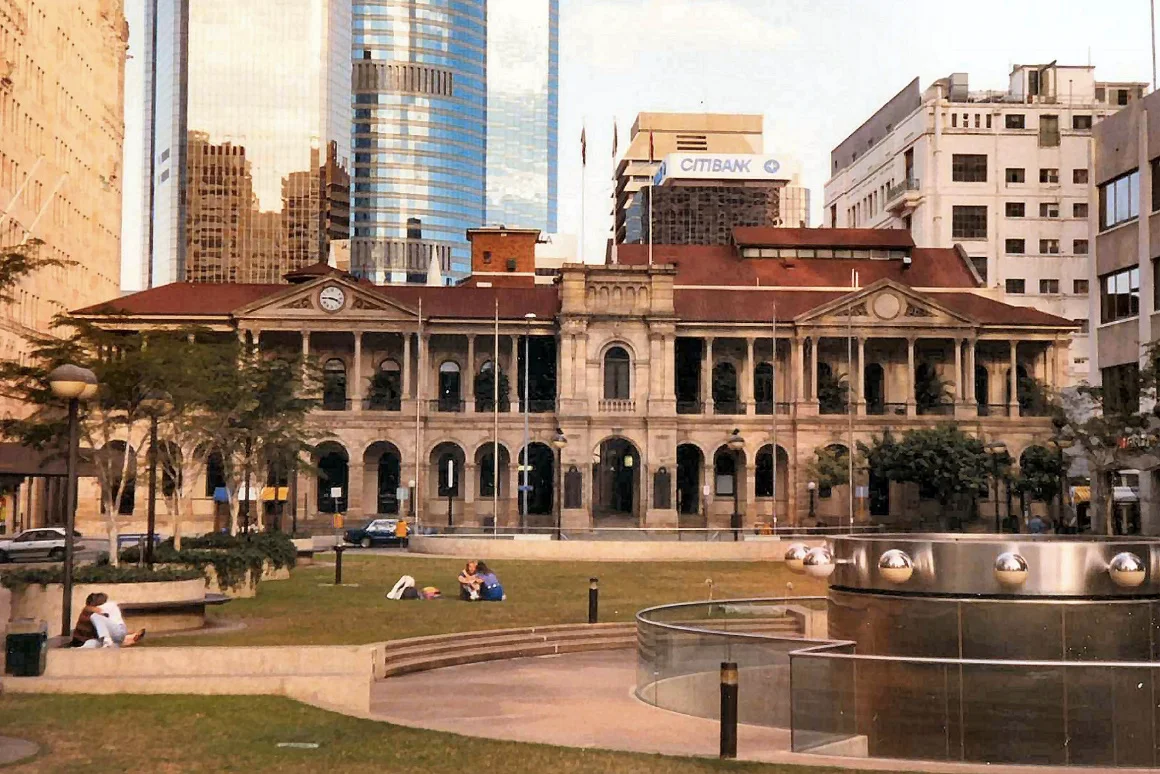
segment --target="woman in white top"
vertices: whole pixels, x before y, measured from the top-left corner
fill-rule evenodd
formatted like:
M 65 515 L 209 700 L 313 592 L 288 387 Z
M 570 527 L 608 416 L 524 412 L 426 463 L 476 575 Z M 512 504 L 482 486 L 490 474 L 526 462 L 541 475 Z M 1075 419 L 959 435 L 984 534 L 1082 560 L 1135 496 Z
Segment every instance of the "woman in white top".
M 87 647 L 127 647 L 136 644 L 145 634 L 145 629 L 129 634 L 119 606 L 103 593 L 94 593 L 87 598 L 86 603 L 93 611 L 90 619 L 97 634 L 97 640 L 91 640 L 84 645 Z

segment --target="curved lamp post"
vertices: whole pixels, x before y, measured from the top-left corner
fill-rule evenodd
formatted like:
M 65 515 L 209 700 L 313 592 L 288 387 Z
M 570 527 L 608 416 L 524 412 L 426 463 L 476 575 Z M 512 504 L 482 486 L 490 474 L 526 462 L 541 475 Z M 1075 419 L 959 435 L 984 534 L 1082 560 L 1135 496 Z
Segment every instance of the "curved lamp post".
M 808 515 L 811 520 L 816 520 L 816 504 L 815 499 L 817 486 L 816 482 L 811 480 L 807 483 L 807 487 L 809 495 L 809 500 Z
M 556 521 L 556 540 L 561 540 L 562 524 L 562 486 L 563 482 L 562 459 L 562 453 L 568 442 L 561 428 L 557 427 L 555 434 L 551 440 L 551 445 L 556 451 L 556 484 L 555 499 Z
M 172 398 L 168 393 L 160 390 L 150 390 L 139 403 L 142 409 L 150 418 L 150 442 L 148 462 L 149 466 L 147 522 L 147 540 L 144 550 L 144 561 L 151 570 L 153 566 L 154 538 L 156 530 L 156 488 L 157 468 L 158 420 L 172 408 Z
M 733 532 L 733 538 L 735 542 L 739 540 L 739 532 L 741 528 L 741 515 L 739 509 L 739 499 L 741 456 L 745 442 L 738 429 L 735 428 L 726 443 L 733 454 L 734 469 L 733 478 L 733 511 L 731 517 L 731 528 Z
M 49 385 L 54 395 L 68 401 L 68 443 L 65 526 L 65 554 L 62 575 L 63 587 L 61 636 L 68 637 L 71 633 L 71 606 L 75 519 L 77 500 L 77 483 L 79 462 L 78 433 L 79 402 L 87 400 L 96 395 L 98 388 L 98 381 L 93 371 L 71 364 L 65 364 L 54 369 L 48 376 Z

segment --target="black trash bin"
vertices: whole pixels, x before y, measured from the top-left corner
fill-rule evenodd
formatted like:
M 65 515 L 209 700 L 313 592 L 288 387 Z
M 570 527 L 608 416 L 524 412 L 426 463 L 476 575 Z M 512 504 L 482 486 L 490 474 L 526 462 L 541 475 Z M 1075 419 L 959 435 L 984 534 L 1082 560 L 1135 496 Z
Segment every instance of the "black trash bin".
M 30 619 L 18 619 L 9 624 L 6 640 L 6 674 L 22 677 L 33 677 L 42 675 L 45 671 L 48 645 L 47 622 Z

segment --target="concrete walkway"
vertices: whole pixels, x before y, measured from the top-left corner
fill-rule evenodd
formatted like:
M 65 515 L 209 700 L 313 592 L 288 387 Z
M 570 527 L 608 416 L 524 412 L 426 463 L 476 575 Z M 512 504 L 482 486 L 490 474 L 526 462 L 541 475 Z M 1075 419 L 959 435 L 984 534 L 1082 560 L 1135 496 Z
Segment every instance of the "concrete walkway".
M 6 765 L 18 762 L 34 756 L 40 751 L 38 745 L 24 740 L 8 737 L 0 736 L 0 766 Z
M 445 668 L 382 680 L 372 686 L 371 717 L 396 724 L 504 740 L 682 756 L 717 756 L 719 725 L 716 721 L 696 718 L 652 707 L 636 699 L 632 692 L 636 679 L 636 651 L 623 650 L 509 660 Z M 1092 774 L 1108 769 L 1066 767 L 1005 766 L 832 757 L 791 753 L 788 730 L 743 725 L 739 729 L 738 754 L 744 760 L 867 770 L 1005 774 Z M 1120 774 L 1156 774 L 1152 769 L 1115 769 Z M 485 714 L 492 720 L 485 724 L 478 719 Z M 483 714 L 478 707 L 490 707 Z

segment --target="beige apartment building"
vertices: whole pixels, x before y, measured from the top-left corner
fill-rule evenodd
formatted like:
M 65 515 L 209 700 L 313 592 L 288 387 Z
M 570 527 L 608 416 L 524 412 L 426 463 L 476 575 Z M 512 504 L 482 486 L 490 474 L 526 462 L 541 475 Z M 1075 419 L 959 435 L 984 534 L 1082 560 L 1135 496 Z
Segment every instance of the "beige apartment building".
M 123 138 L 123 79 L 127 39 L 122 0 L 0 0 L 0 249 L 40 240 L 39 254 L 75 263 L 64 268 L 49 268 L 24 279 L 0 314 L 0 358 L 21 358 L 29 332 L 49 332 L 54 315 L 118 295 L 120 280 L 121 166 Z
M 1141 98 L 1147 84 L 1098 82 L 1092 66 L 1065 66 L 1054 63 L 1015 65 L 1003 90 L 971 90 L 967 73 L 955 73 L 921 90 L 916 78 L 831 151 L 831 178 L 825 186 L 825 225 L 829 227 L 901 228 L 910 230 L 918 244 L 943 247 L 961 244 L 992 295 L 1010 304 L 1033 307 L 1079 322 L 1065 372 L 1069 384 L 1088 378 L 1091 354 L 1086 327 L 1090 286 L 1088 268 L 1093 236 L 1089 223 L 1089 168 L 1092 152 L 1092 128 L 1105 117 Z
M 809 486 L 817 448 L 848 449 L 852 443 L 952 420 L 984 440 L 1002 439 L 1014 457 L 1051 436 L 1051 422 L 1025 393 L 1026 376 L 1059 385 L 1071 321 L 985 298 L 964 252 L 916 247 L 905 231 L 768 228 L 736 228 L 731 246 L 657 245 L 651 266 L 645 245 L 623 245 L 618 265 L 563 264 L 555 285 L 535 283 L 535 229 L 472 229 L 473 276 L 455 287 L 377 286 L 323 265 L 287 277 L 292 284 L 169 284 L 78 312 L 100 324 L 146 328 L 185 322 L 246 338 L 265 350 L 307 353 L 323 368 L 323 402 L 311 420 L 319 431 L 314 471 L 263 490 L 263 514 L 324 526 L 337 511 L 353 519 L 404 513 L 429 526 L 553 527 L 556 506 L 568 531 L 607 526 L 729 528 L 736 503 L 745 530 L 778 523 L 846 525 L 850 516 L 901 527 L 933 526 L 946 517 L 932 500 L 920 502 L 917 490 L 855 471 L 860 497 L 847 486 Z M 197 523 L 183 526 L 187 533 L 222 526 L 220 469 L 209 463 L 195 486 Z M 145 521 L 144 481 L 122 503 L 122 531 L 140 531 Z M 81 494 L 81 530 L 100 532 L 97 494 L 89 481 Z M 512 387 L 496 404 L 489 391 L 476 391 L 477 378 L 498 367 Z M 851 390 L 845 403 L 824 387 L 843 375 Z M 530 466 L 526 507 L 519 496 L 521 458 Z M 739 452 L 727 445 L 735 428 L 744 442 Z M 161 532 L 170 530 L 165 504 L 159 507 Z M 531 388 L 526 400 L 519 389 L 526 368 Z M 980 503 L 978 515 L 990 524 L 989 502 Z M 861 287 L 850 287 L 851 270 L 860 271 Z M 557 458 L 557 431 L 568 441 Z M 530 433 L 524 456 L 524 408 Z M 936 380 L 945 390 L 921 389 Z
M 1094 131 L 1093 185 L 1091 227 L 1095 234 L 1095 257 L 1089 268 L 1092 286 L 1091 325 L 1095 339 L 1092 349 L 1092 381 L 1103 386 L 1112 401 L 1139 401 L 1133 389 L 1147 345 L 1160 340 L 1160 229 L 1160 96 L 1154 92 L 1105 120 Z M 1136 491 L 1141 531 L 1147 535 L 1160 532 L 1160 473 L 1154 449 L 1139 458 L 1117 483 Z

